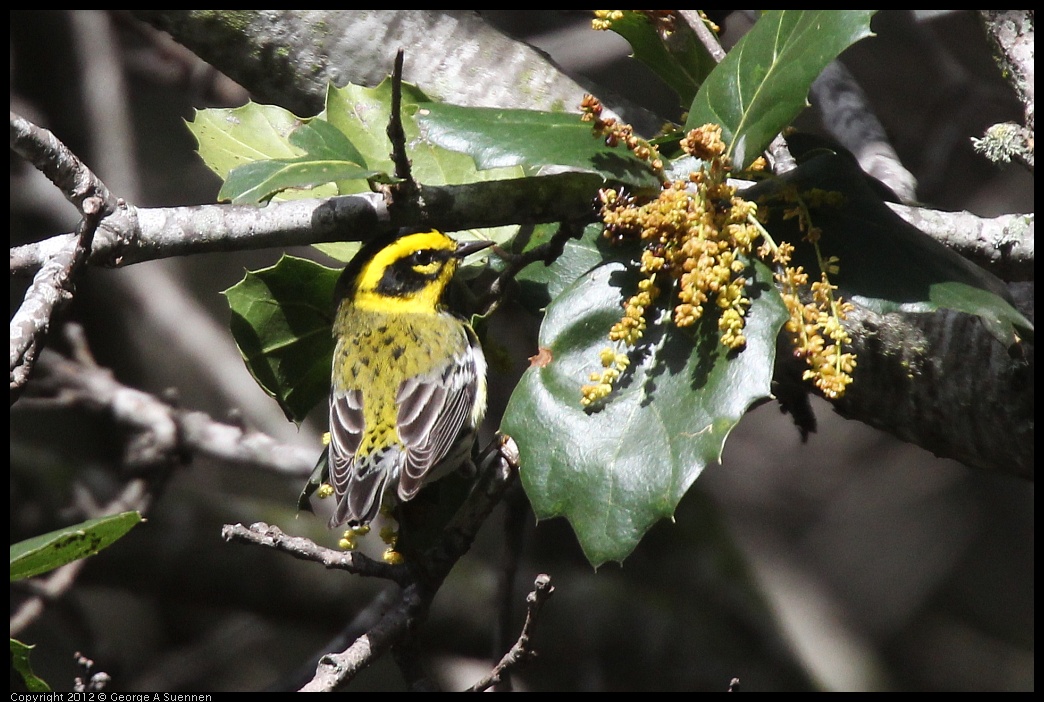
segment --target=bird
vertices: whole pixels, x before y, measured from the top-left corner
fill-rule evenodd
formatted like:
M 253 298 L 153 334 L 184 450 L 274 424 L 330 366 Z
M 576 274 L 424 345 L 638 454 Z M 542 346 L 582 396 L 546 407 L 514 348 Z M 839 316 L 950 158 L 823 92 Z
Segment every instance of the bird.
M 439 230 L 397 233 L 369 241 L 345 267 L 335 288 L 334 347 L 329 408 L 328 478 L 336 502 L 329 526 L 365 530 L 381 509 L 413 499 L 423 487 L 463 464 L 468 459 L 486 408 L 486 363 L 477 335 L 468 322 L 445 308 L 443 296 L 462 259 L 493 244 L 489 241 L 458 242 Z

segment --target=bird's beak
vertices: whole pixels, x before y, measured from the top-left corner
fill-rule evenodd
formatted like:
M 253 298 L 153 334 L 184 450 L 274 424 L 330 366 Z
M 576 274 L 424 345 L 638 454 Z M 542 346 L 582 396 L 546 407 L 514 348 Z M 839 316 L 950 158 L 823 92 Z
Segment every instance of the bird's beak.
M 496 242 L 490 241 L 471 241 L 459 242 L 455 251 L 455 256 L 460 259 L 462 259 L 471 254 L 493 245 Z

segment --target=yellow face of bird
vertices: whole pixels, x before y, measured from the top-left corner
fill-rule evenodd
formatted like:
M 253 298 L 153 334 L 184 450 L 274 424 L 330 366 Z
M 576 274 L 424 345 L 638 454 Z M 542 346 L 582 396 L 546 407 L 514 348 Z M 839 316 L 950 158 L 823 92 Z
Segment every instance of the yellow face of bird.
M 364 263 L 355 280 L 354 293 L 350 298 L 356 307 L 378 311 L 430 313 L 438 308 L 439 301 L 447 285 L 452 278 L 463 255 L 457 243 L 450 237 L 437 231 L 404 235 L 380 249 L 369 261 Z

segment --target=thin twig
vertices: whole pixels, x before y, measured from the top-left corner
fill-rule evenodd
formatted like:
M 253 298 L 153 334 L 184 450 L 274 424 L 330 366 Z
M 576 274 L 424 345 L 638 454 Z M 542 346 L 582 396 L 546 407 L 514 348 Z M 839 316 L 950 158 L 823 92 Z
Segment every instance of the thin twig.
M 404 50 L 400 48 L 396 55 L 392 77 L 392 90 L 389 122 L 386 132 L 392 146 L 391 156 L 395 166 L 395 176 L 407 183 L 412 183 L 411 163 L 408 157 L 405 145 L 406 139 L 401 116 L 402 77 L 404 58 Z
M 82 693 L 85 692 L 94 693 L 102 691 L 111 681 L 111 676 L 103 671 L 92 672 L 95 664 L 93 660 L 89 659 L 80 652 L 76 652 L 74 657 L 78 666 L 82 669 L 83 677 L 77 676 L 74 680 L 73 691 Z
M 10 116 L 10 148 L 32 164 L 54 183 L 63 194 L 80 212 L 85 214 L 83 202 L 89 198 L 100 198 L 109 211 L 116 201 L 103 182 L 70 150 L 50 131 L 36 125 L 11 111 Z
M 498 612 L 492 652 L 497 654 L 508 649 L 512 637 L 515 590 L 514 586 L 522 554 L 527 519 L 531 514 L 528 503 L 521 491 L 516 488 L 506 494 L 503 521 L 501 528 L 503 544 L 500 560 L 501 565 L 498 577 L 498 592 L 496 598 Z M 510 676 L 506 673 L 498 689 L 511 690 Z
M 91 250 L 93 239 L 99 223 L 104 214 L 104 204 L 99 197 L 87 197 L 81 204 L 84 214 L 80 222 L 76 237 L 60 252 L 48 260 L 38 271 L 20 306 L 10 321 L 10 400 L 12 404 L 17 400 L 29 379 L 37 358 L 44 346 L 55 315 L 72 298 L 75 277 Z
M 678 10 L 678 15 L 689 27 L 707 50 L 716 63 L 720 63 L 725 58 L 726 54 L 718 39 L 714 33 L 707 25 L 699 11 L 695 10 Z
M 522 270 L 529 265 L 536 262 L 542 262 L 546 265 L 550 265 L 563 253 L 565 245 L 569 240 L 578 238 L 582 235 L 583 227 L 582 223 L 565 221 L 560 223 L 559 230 L 546 242 L 534 247 L 522 254 L 514 254 L 496 247 L 494 251 L 498 257 L 505 261 L 506 265 L 504 269 L 489 285 L 477 304 L 481 314 L 487 315 L 493 311 L 504 294 L 506 285 Z
M 277 527 L 260 522 L 246 526 L 239 524 L 226 524 L 222 529 L 222 538 L 227 542 L 238 542 L 264 546 L 290 555 L 296 558 L 318 563 L 329 569 L 343 570 L 362 576 L 383 578 L 404 586 L 410 582 L 408 570 L 405 565 L 392 565 L 374 560 L 359 552 L 338 550 L 320 546 L 307 538 L 287 535 Z
M 10 147 L 47 176 L 82 214 L 76 233 L 50 256 L 42 260 L 31 285 L 10 322 L 10 403 L 16 401 L 30 376 L 37 357 L 44 345 L 55 315 L 72 297 L 76 274 L 92 251 L 96 231 L 103 219 L 116 209 L 117 203 L 105 185 L 52 133 L 11 112 L 10 117 Z
M 487 677 L 475 684 L 469 691 L 474 692 L 481 692 L 501 682 L 511 670 L 535 658 L 537 654 L 531 647 L 531 638 L 538 614 L 543 605 L 555 591 L 551 583 L 550 575 L 542 574 L 536 577 L 533 590 L 527 597 L 527 615 L 521 632 L 517 641 L 498 663 Z

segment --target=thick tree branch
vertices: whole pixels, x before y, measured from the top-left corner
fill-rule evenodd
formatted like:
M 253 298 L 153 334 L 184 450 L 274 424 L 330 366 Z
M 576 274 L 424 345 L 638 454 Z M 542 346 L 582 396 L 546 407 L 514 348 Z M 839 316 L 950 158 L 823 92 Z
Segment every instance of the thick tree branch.
M 855 381 L 834 405 L 837 412 L 888 432 L 941 456 L 958 460 L 968 466 L 1030 479 L 1034 478 L 1034 344 L 1027 339 L 1008 350 L 991 335 L 977 317 L 945 310 L 932 314 L 875 314 L 859 307 L 846 322 L 858 360 Z M 1021 311 L 1032 320 L 1032 284 L 1013 289 Z
M 1034 280 L 1034 214 L 1011 214 L 988 218 L 980 217 L 967 212 L 946 212 L 890 203 L 885 203 L 898 215 L 918 229 L 1005 281 L 1013 282 Z
M 547 110 L 566 108 L 575 110 L 585 93 L 594 92 L 568 76 L 545 55 L 489 26 L 474 10 L 270 10 L 242 11 L 134 10 L 133 15 L 168 33 L 210 64 L 252 91 L 258 99 L 279 104 L 301 116 L 313 116 L 324 107 L 328 82 L 340 86 L 349 82 L 374 87 L 389 74 L 396 47 L 407 47 L 405 79 L 433 97 L 471 106 L 512 107 Z M 617 114 L 641 132 L 651 134 L 659 129 L 661 121 L 646 109 L 613 100 Z M 472 48 L 481 44 L 485 56 L 496 57 L 494 61 L 478 60 Z
M 1034 166 L 1034 135 L 1035 113 L 1034 80 L 1034 10 L 980 10 L 980 15 L 986 35 L 993 47 L 996 60 L 1003 76 L 1013 88 L 1024 110 L 1024 124 L 1005 123 L 994 125 L 988 129 L 982 139 L 972 139 L 976 148 L 992 160 L 1000 162 L 1015 160 L 1023 165 L 1032 173 Z
M 1034 10 L 980 10 L 980 14 L 987 37 L 994 46 L 996 58 L 1002 73 L 1015 90 L 1024 108 L 1025 116 L 1025 125 L 1031 133 L 1035 128 L 1034 63 Z

